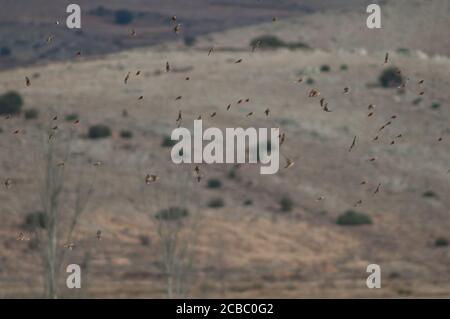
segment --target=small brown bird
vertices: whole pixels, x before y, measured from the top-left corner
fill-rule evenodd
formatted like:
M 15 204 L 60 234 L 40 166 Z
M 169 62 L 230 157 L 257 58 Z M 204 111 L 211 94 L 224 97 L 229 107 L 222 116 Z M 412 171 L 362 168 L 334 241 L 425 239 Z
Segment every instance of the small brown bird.
M 182 119 L 182 114 L 181 109 L 178 114 L 178 116 L 176 120 L 176 122 L 183 120 Z
M 208 56 L 210 56 L 214 51 L 214 47 L 211 47 L 208 52 Z
M 345 87 L 343 92 L 344 94 L 348 94 L 350 90 L 348 87 Z
M 238 100 L 237 104 L 240 104 L 244 101 L 241 99 L 239 100 Z
M 246 103 L 250 102 L 250 99 L 248 98 L 246 98 L 244 102 Z
M 370 162 L 374 162 L 376 159 L 374 156 L 372 159 L 371 157 L 368 161 Z
M 417 95 L 422 96 L 426 93 L 423 91 L 421 92 Z
M 185 80 L 188 81 L 190 80 L 190 77 L 185 77 Z
M 227 107 L 227 111 L 230 110 L 231 106 L 231 105 L 230 103 Z
M 27 237 L 26 237 L 24 233 L 22 232 L 21 231 L 16 239 L 18 241 L 28 241 L 31 239 Z
M 130 72 L 129 71 L 124 79 L 124 84 L 127 84 L 130 76 Z
M 385 56 L 384 64 L 387 64 L 389 59 L 389 52 L 387 52 Z
M 179 33 L 181 30 L 181 24 L 178 23 L 174 28 L 174 32 L 175 34 L 179 34 Z
M 324 105 L 325 98 L 321 98 L 320 101 L 320 106 L 323 107 Z
M 368 110 L 372 110 L 375 109 L 375 105 L 371 104 L 368 106 Z
M 272 22 L 276 22 L 277 21 L 277 17 L 273 16 L 272 18 Z
M 132 29 L 130 34 L 132 37 L 136 36 L 136 32 L 135 29 Z
M 79 120 L 75 120 L 73 124 L 76 125 L 80 123 L 80 121 Z
M 151 183 L 155 182 L 160 178 L 156 175 L 147 174 L 145 178 L 145 181 L 148 186 Z
M 314 89 L 313 89 L 309 92 L 308 97 L 316 97 L 320 96 L 320 92 Z
M 13 130 L 13 134 L 18 134 L 20 131 L 20 129 L 16 129 L 14 132 Z
M 286 164 L 284 168 L 286 169 L 292 167 L 295 163 L 294 161 L 286 157 Z
M 402 138 L 402 134 L 400 134 L 395 137 L 397 138 Z
M 176 22 L 177 20 L 177 18 L 174 14 L 171 18 L 171 22 Z
M 279 135 L 280 142 L 279 143 L 280 147 L 285 141 L 285 133 L 283 133 Z
M 98 167 L 104 164 L 100 161 L 96 161 L 94 164 L 94 166 Z
M 141 100 L 145 97 L 142 96 L 141 95 L 138 99 L 139 100 Z
M 54 116 L 52 119 L 52 121 L 56 121 L 58 118 L 58 116 Z
M 303 77 L 300 77 L 297 81 L 298 83 L 302 83 L 303 81 Z
M 268 107 L 264 112 L 266 116 L 269 116 L 270 111 Z
M 324 196 L 320 196 L 315 200 L 317 201 L 321 201 L 326 198 Z
M 247 118 L 248 117 L 254 114 L 254 112 L 250 112 L 247 114 Z
M 8 189 L 12 186 L 12 180 L 9 178 L 7 178 L 4 182 L 5 187 Z
M 175 100 L 179 100 L 182 99 L 182 96 L 178 96 L 178 98 L 177 96 Z
M 202 118 L 202 116 L 200 114 L 197 118 L 197 120 L 201 120 Z
M 393 139 L 390 144 L 390 145 L 394 145 L 395 143 L 395 141 Z
M 438 138 L 438 142 L 440 142 L 444 139 L 441 137 L 440 137 Z
M 77 51 L 76 54 L 77 57 L 80 57 L 81 55 L 81 51 Z
M 323 109 L 325 112 L 332 112 L 328 107 L 328 103 L 325 103 Z
M 420 85 L 424 83 L 424 80 L 421 80 L 417 83 Z
M 373 140 L 373 141 L 377 141 L 379 138 L 379 136 L 376 136 Z
M 26 82 L 26 86 L 28 87 L 32 84 L 31 83 L 30 79 L 26 76 L 25 78 Z
M 53 35 L 49 35 L 46 39 L 46 42 L 49 43 L 53 41 L 54 37 Z
M 381 183 L 379 183 L 375 191 L 374 190 L 374 194 L 376 194 L 380 191 Z
M 166 62 L 166 72 L 170 72 L 170 66 L 169 62 Z
M 244 60 L 242 59 L 237 59 L 239 60 L 235 61 L 235 64 L 240 63 Z
M 360 182 L 360 185 L 365 185 L 366 183 L 366 181 L 364 180 Z
M 358 200 L 354 205 L 354 207 L 360 206 L 363 202 L 361 201 L 363 200 Z
M 348 151 L 351 152 L 351 151 L 354 147 L 356 144 L 356 142 L 357 136 L 355 136 L 350 147 Z
M 101 230 L 97 230 L 96 236 L 97 240 L 101 240 L 102 233 Z
M 61 162 L 57 163 L 57 166 L 60 167 L 64 167 L 65 165 L 65 163 L 64 162 Z
M 212 119 L 215 115 L 216 117 L 217 112 L 213 112 L 210 116 Z
M 368 114 L 368 118 L 369 117 L 373 116 L 374 112 L 371 112 Z
M 142 73 L 140 72 L 142 71 L 138 70 L 135 75 L 138 76 Z

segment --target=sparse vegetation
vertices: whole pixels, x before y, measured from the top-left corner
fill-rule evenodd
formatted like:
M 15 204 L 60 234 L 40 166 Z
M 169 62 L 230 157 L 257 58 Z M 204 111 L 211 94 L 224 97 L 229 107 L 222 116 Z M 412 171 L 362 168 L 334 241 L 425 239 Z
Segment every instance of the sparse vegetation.
M 47 215 L 46 213 L 37 211 L 38 212 L 33 212 L 26 215 L 22 226 L 27 229 L 31 230 L 35 230 L 37 228 L 45 229 L 48 224 L 48 220 Z
M 420 97 L 416 97 L 418 98 L 415 98 L 412 102 L 413 105 L 418 105 L 424 100 Z
M 441 106 L 442 105 L 438 102 L 433 102 L 431 105 L 431 109 L 436 110 L 440 108 Z
M 133 13 L 131 11 L 124 9 L 120 9 L 115 12 L 114 22 L 117 24 L 121 25 L 125 25 L 129 24 L 133 21 L 134 17 Z
M 97 139 L 106 138 L 110 136 L 111 136 L 111 129 L 107 126 L 102 124 L 99 124 L 92 126 L 89 128 L 88 137 L 92 139 Z
M 74 113 L 72 113 L 67 115 L 66 114 L 65 120 L 68 122 L 73 122 L 79 120 L 79 118 L 78 114 Z
M 262 35 L 251 40 L 250 42 L 250 46 L 253 47 L 258 47 L 262 49 L 268 49 L 287 48 L 292 50 L 297 49 L 309 49 L 310 47 L 306 44 L 302 42 L 285 42 L 281 39 L 276 36 L 272 35 Z
M 218 179 L 209 179 L 207 183 L 207 187 L 210 188 L 214 188 L 212 189 L 219 188 L 223 185 L 222 184 L 221 181 Z
M 429 190 L 427 191 L 426 191 L 421 195 L 425 198 L 438 198 L 438 195 L 433 191 Z
M 252 206 L 253 205 L 253 201 L 250 199 L 246 199 L 243 204 L 245 205 L 243 206 Z
M 9 47 L 5 46 L 4 46 L 0 48 L 0 57 L 7 57 L 11 55 L 11 49 Z
M 292 199 L 286 196 L 285 196 L 281 198 L 279 202 L 281 211 L 284 212 L 291 212 L 294 207 L 294 203 Z
M 27 120 L 33 119 L 37 119 L 39 115 L 39 111 L 37 109 L 31 108 L 33 109 L 29 109 L 25 110 L 24 115 Z
M 379 78 L 379 82 L 382 87 L 385 88 L 396 88 L 400 86 L 403 82 L 403 77 L 400 72 L 398 68 L 394 67 L 390 67 L 390 68 L 385 69 L 382 73 Z
M 308 77 L 306 81 L 306 84 L 310 85 L 314 85 L 315 84 L 315 80 L 313 78 L 309 77 Z
M 185 36 L 184 39 L 184 43 L 187 47 L 191 47 L 195 45 L 196 41 L 196 37 L 192 36 Z
M 160 220 L 169 221 L 174 221 L 179 220 L 188 216 L 188 210 L 184 208 L 176 207 L 169 207 L 171 208 L 161 210 L 157 213 L 155 214 L 155 218 Z
M 372 220 L 371 220 L 370 216 L 367 215 L 363 213 L 352 211 L 354 210 L 349 210 L 344 213 L 340 215 L 337 219 L 336 223 L 339 225 L 344 226 L 353 226 L 364 225 L 368 225 L 372 224 Z
M 20 94 L 14 91 L 10 91 L 0 96 L 0 115 L 15 115 L 20 113 L 22 108 L 23 102 L 23 100 Z
M 329 65 L 325 64 L 324 64 L 320 66 L 320 71 L 324 73 L 330 72 L 331 71 L 331 67 Z
M 435 244 L 434 242 L 435 247 L 445 247 L 449 246 L 449 240 L 447 238 L 443 237 L 438 237 L 437 239 L 436 237 Z
M 347 71 L 348 69 L 348 65 L 346 64 L 341 64 L 340 69 L 342 71 Z
M 173 140 L 172 140 L 170 136 L 164 136 L 161 144 L 162 147 L 172 147 L 177 144 L 177 141 Z
M 146 235 L 140 235 L 139 237 L 139 241 L 142 246 L 150 246 L 150 238 Z
M 124 139 L 131 139 L 133 136 L 133 132 L 128 130 L 122 130 L 120 133 L 120 137 Z
M 224 206 L 225 204 L 223 200 L 224 199 L 218 198 L 213 198 L 215 199 L 211 199 L 208 203 L 208 207 L 211 208 L 220 208 Z

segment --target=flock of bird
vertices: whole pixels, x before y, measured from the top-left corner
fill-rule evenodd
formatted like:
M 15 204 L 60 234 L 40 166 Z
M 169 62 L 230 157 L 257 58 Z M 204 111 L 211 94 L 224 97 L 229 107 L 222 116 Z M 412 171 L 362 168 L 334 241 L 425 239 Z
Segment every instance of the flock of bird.
M 328 102 L 326 98 L 321 96 L 321 92 L 317 89 L 311 89 L 308 94 L 308 98 L 313 99 L 320 98 L 319 105 L 324 112 L 334 112 L 328 106 Z M 170 23 L 173 29 L 173 32 L 177 35 L 182 32 L 182 25 L 174 15 L 170 18 Z M 145 183 L 148 185 L 159 181 L 159 176 L 152 174 L 145 175 Z M 193 175 L 196 181 L 200 182 L 204 175 L 201 171 L 198 165 L 194 167 Z M 137 77 L 141 74 L 140 70 L 133 72 L 128 72 L 123 79 L 123 83 L 127 85 L 133 75 Z M 379 128 L 378 132 L 379 134 L 387 127 L 392 125 L 397 116 L 393 114 L 388 121 Z M 283 155 L 286 162 L 283 169 L 288 169 L 294 166 L 294 160 Z M 354 136 L 347 151 L 350 152 L 357 146 L 358 137 Z M 178 127 L 182 124 L 183 115 L 180 109 L 175 121 Z M 371 117 L 374 113 L 376 106 L 371 103 L 368 107 L 368 117 Z M 8 189 L 13 186 L 13 179 L 7 178 L 4 182 L 4 186 Z M 279 146 L 284 144 L 286 138 L 285 133 L 279 133 Z M 21 241 L 30 240 L 22 231 L 16 239 Z M 250 98 L 240 99 L 235 104 L 239 105 L 250 102 Z M 352 90 L 348 87 L 344 87 L 341 94 L 350 95 Z M 373 193 L 374 195 L 380 193 L 383 184 L 379 183 Z M 251 49 L 252 53 L 262 46 L 259 40 Z M 58 130 L 58 126 L 54 125 L 49 136 L 50 141 L 54 136 L 53 132 Z M 171 72 L 171 66 L 168 60 L 165 65 L 165 70 L 167 73 Z M 25 79 L 25 86 L 30 87 L 32 82 L 28 75 Z M 391 145 L 395 144 L 396 140 L 402 138 L 402 134 L 398 134 L 395 139 L 391 141 Z M 385 65 L 389 63 L 389 53 L 386 53 L 384 60 Z M 212 56 L 216 48 L 212 47 L 208 51 L 208 56 Z M 71 250 L 75 247 L 75 243 L 69 243 L 65 246 Z M 54 36 L 51 35 L 46 38 L 47 43 L 53 42 Z M 356 207 L 362 205 L 363 201 L 359 198 L 354 205 Z M 408 77 L 405 82 L 401 84 L 400 88 L 405 88 L 410 79 Z M 243 59 L 239 58 L 234 61 L 235 64 L 244 63 Z M 99 241 L 101 238 L 102 231 L 98 230 L 96 236 Z M 130 35 L 133 37 L 137 35 L 136 29 L 132 29 Z M 266 117 L 270 116 L 270 110 L 268 107 L 264 112 Z M 233 105 L 229 103 L 226 107 L 226 111 L 230 111 Z M 368 159 L 369 163 L 376 161 L 376 156 Z M 217 116 L 217 112 L 212 112 L 209 116 L 212 118 Z M 424 79 L 417 82 L 420 88 L 424 83 Z M 325 196 L 318 196 L 317 201 L 325 200 Z M 252 111 L 246 114 L 248 118 L 256 113 Z M 181 94 L 174 99 L 177 101 L 183 99 Z M 420 89 L 419 96 L 423 96 L 426 92 Z M 301 76 L 297 81 L 298 84 L 304 82 Z M 81 56 L 81 51 L 77 51 L 75 56 Z M 17 134 L 21 131 L 19 128 L 12 133 Z M 74 120 L 73 125 L 79 124 L 79 120 Z M 376 135 L 373 140 L 377 141 L 380 135 Z M 364 180 L 359 184 L 364 185 L 368 182 Z M 145 97 L 140 95 L 137 100 L 141 100 Z M 100 162 L 95 162 L 96 167 L 102 164 Z M 191 77 L 187 76 L 184 80 L 189 81 Z M 53 121 L 58 120 L 57 116 L 54 116 Z M 439 137 L 438 142 L 442 141 L 442 137 Z M 272 20 L 274 23 L 277 19 L 275 17 Z M 196 119 L 202 119 L 201 115 Z M 397 70 L 399 74 L 402 72 Z

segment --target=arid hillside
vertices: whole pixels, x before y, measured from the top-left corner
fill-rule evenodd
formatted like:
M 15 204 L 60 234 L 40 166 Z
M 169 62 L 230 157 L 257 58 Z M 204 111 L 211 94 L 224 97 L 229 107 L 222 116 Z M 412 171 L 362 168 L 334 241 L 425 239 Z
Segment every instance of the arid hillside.
M 59 273 L 59 297 L 164 297 L 168 296 L 277 298 L 334 297 L 450 297 L 450 201 L 446 194 L 450 194 L 449 60 L 444 31 L 437 36 L 443 44 L 430 53 L 419 45 L 431 41 L 375 44 L 369 41 L 337 42 L 336 46 L 321 46 L 320 39 L 293 35 L 296 18 L 204 36 L 190 49 L 177 43 L 136 49 L 94 58 L 76 57 L 69 61 L 9 70 L 0 73 L 0 94 L 16 90 L 23 98 L 22 114 L 0 117 L 0 178 L 4 182 L 0 191 L 0 297 L 36 297 L 43 296 L 46 266 L 39 254 L 48 247 L 48 234 L 53 224 L 47 218 L 49 207 L 61 214 L 55 219 Z M 279 127 L 285 138 L 281 151 L 280 171 L 274 175 L 259 175 L 259 165 L 201 164 L 197 174 L 194 164 L 174 165 L 170 159 L 171 143 L 167 139 L 176 125 L 181 110 L 181 126 L 191 129 L 194 121 L 201 115 L 204 127 Z M 256 36 L 273 34 L 286 41 L 305 41 L 311 49 L 298 49 L 257 47 L 253 51 L 248 44 Z M 65 265 L 73 263 L 83 266 L 83 289 L 68 290 L 65 285 Z M 366 288 L 366 266 L 371 263 L 382 266 L 382 289 Z M 402 83 L 386 89 L 378 79 L 383 71 L 392 67 Z M 111 135 L 98 139 L 103 133 L 90 129 L 99 123 L 109 128 Z M 314 30 L 314 21 L 304 20 L 306 30 Z M 80 212 L 75 226 L 71 224 L 72 213 Z M 322 20 L 340 19 L 335 13 Z M 395 27 L 384 32 L 397 36 Z

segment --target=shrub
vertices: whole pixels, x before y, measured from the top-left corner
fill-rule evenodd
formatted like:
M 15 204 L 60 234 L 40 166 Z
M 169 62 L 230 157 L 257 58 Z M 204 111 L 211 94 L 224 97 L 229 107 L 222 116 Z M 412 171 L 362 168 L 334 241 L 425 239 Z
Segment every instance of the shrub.
M 79 120 L 79 118 L 78 114 L 74 113 L 72 113 L 67 115 L 66 114 L 65 120 L 68 122 L 73 122 Z
M 418 105 L 424 100 L 420 97 L 416 97 L 418 98 L 415 98 L 412 102 L 413 105 Z
M 0 127 L 0 133 L 3 133 L 3 129 L 4 128 Z
M 396 51 L 401 54 L 408 55 L 411 53 L 410 49 L 406 48 L 398 48 Z
M 403 78 L 401 74 L 396 67 L 391 67 L 386 69 L 382 72 L 382 73 L 379 78 L 379 82 L 382 87 L 387 88 L 395 88 L 400 86 L 403 82 Z
M 120 9 L 115 12 L 115 20 L 114 20 L 116 24 L 125 25 L 131 23 L 134 18 L 134 16 L 132 12 L 128 10 L 124 9 Z
M 249 206 L 253 205 L 253 201 L 250 199 L 246 199 L 243 204 L 245 205 L 243 206 Z
M 433 191 L 429 190 L 427 191 L 426 191 L 421 195 L 425 198 L 438 198 L 438 195 Z
M 446 247 L 450 244 L 449 243 L 448 239 L 443 237 L 438 237 L 440 238 L 436 238 L 435 243 L 434 242 L 436 248 L 437 247 Z
M 220 188 L 222 185 L 221 181 L 218 179 L 209 179 L 207 184 L 208 188 Z
M 29 110 L 25 110 L 24 115 L 26 120 L 27 119 L 37 119 L 39 114 L 39 111 L 36 109 L 27 109 Z
M 440 108 L 441 106 L 442 105 L 438 102 L 434 102 L 431 104 L 431 108 L 434 110 L 436 110 Z
M 302 42 L 295 42 L 293 43 L 289 43 L 287 46 L 288 48 L 292 50 L 299 49 L 310 49 L 310 46 Z
M 348 69 L 348 65 L 347 64 L 343 64 L 340 66 L 340 70 L 343 71 L 349 70 Z
M 309 77 L 308 78 L 306 81 L 306 82 L 308 85 L 312 85 L 315 84 L 315 80 L 313 78 Z
M 155 218 L 159 220 L 170 221 L 174 221 L 179 220 L 188 216 L 188 210 L 184 208 L 176 207 L 169 207 L 171 208 L 161 210 L 157 213 L 155 214 Z
M 92 139 L 96 139 L 105 138 L 111 136 L 111 131 L 109 127 L 105 125 L 101 124 L 97 124 L 97 125 L 92 126 L 89 128 L 88 137 Z
M 213 208 L 219 208 L 224 206 L 225 205 L 224 201 L 220 198 L 213 198 L 215 199 L 211 199 L 208 203 L 208 207 Z
M 150 244 L 150 238 L 148 236 L 144 235 L 140 235 L 139 237 L 139 241 L 142 246 L 149 246 Z
M 235 168 L 232 168 L 228 173 L 228 175 L 227 175 L 229 179 L 235 179 L 237 175 L 237 172 Z
M 331 70 L 330 66 L 326 64 L 322 65 L 321 64 L 320 71 L 322 72 L 326 72 L 324 73 L 329 72 L 331 71 Z
M 277 48 L 286 47 L 286 43 L 282 40 L 275 36 L 271 35 L 262 35 L 251 40 L 250 45 L 251 47 L 255 47 L 259 45 L 262 48 L 272 49 Z
M 184 44 L 189 47 L 190 47 L 194 46 L 196 42 L 196 38 L 193 36 L 185 36 L 184 39 Z
M 10 91 L 0 96 L 0 115 L 13 115 L 18 114 L 22 111 L 21 110 L 23 104 L 23 100 L 20 94 L 14 91 Z
M 162 141 L 161 146 L 164 147 L 172 147 L 177 144 L 177 141 L 176 140 L 172 140 L 170 136 L 165 136 Z
M 280 206 L 282 212 L 288 212 L 292 211 L 293 207 L 294 207 L 294 203 L 290 198 L 285 196 L 286 197 L 282 197 L 279 202 Z
M 361 225 L 372 224 L 372 220 L 371 219 L 368 215 L 350 210 L 342 214 L 338 217 L 336 222 L 338 225 L 345 226 L 354 226 Z
M 11 54 L 11 49 L 9 48 L 10 47 L 4 46 L 0 48 L 0 56 L 3 57 L 10 56 Z
M 47 227 L 48 221 L 47 215 L 43 212 L 37 211 L 38 212 L 33 212 L 26 215 L 23 225 L 24 228 L 32 230 L 39 228 L 45 229 Z
M 133 132 L 132 132 L 128 130 L 122 130 L 120 133 L 120 137 L 124 139 L 131 139 L 133 136 Z

